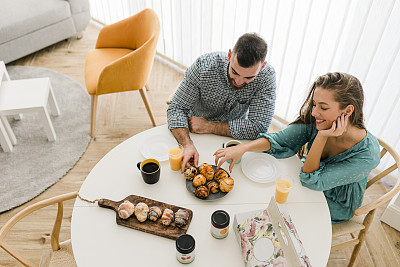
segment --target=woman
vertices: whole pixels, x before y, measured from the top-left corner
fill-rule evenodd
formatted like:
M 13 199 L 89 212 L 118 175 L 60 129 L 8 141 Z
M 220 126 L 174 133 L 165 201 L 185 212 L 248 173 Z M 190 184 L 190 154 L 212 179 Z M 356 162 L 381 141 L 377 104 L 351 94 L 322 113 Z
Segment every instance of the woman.
M 361 206 L 367 183 L 367 176 L 380 162 L 380 151 L 379 144 L 376 138 L 366 130 L 363 121 L 363 89 L 358 79 L 348 74 L 337 73 L 328 73 L 317 78 L 312 86 L 305 102 L 301 108 L 298 118 L 285 129 L 277 133 L 265 133 L 259 134 L 256 140 L 233 147 L 216 150 L 215 155 L 215 163 L 219 167 L 228 159 L 233 160 L 229 168 L 231 172 L 236 161 L 247 151 L 264 151 L 278 158 L 287 158 L 297 153 L 301 159 L 304 155 L 304 151 L 308 152 L 300 172 L 300 178 L 302 185 L 314 190 L 323 190 L 330 210 L 332 223 L 338 223 L 346 221 L 353 217 L 354 211 Z

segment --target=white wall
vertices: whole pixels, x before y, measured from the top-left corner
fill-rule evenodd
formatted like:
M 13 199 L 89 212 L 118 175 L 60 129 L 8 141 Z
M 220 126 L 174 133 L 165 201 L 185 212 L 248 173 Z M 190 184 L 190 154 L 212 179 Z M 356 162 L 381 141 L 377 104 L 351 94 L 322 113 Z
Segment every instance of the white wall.
M 219 50 L 226 51 L 232 47 L 239 36 L 246 32 L 257 32 L 266 39 L 270 47 L 267 59 L 277 72 L 278 92 L 276 110 L 276 114 L 290 121 L 295 117 L 314 78 L 329 71 L 341 71 L 350 73 L 359 78 L 364 87 L 366 99 L 365 112 L 367 128 L 374 134 L 391 144 L 398 152 L 400 149 L 400 1 L 390 0 L 249 0 L 90 0 L 92 17 L 108 25 L 149 7 L 155 10 L 161 22 L 161 32 L 157 50 L 168 57 L 188 67 L 200 54 Z

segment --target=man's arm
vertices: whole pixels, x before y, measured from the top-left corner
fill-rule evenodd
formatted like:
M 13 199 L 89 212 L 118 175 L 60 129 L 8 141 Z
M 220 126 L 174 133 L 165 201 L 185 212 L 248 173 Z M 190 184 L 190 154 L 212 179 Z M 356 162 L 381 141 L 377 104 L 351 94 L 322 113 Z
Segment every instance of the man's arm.
M 181 165 L 181 173 L 183 173 L 185 168 L 189 166 L 189 162 L 193 157 L 194 164 L 196 168 L 198 165 L 199 155 L 196 148 L 195 147 L 192 140 L 190 139 L 189 132 L 187 128 L 176 128 L 171 130 L 172 133 L 178 142 L 178 143 L 182 145 L 184 149 L 182 162 Z
M 232 136 L 229 129 L 229 123 L 225 122 L 215 122 L 209 121 L 202 117 L 199 117 L 191 116 L 188 121 L 189 123 L 190 131 L 194 133 L 204 134 L 209 133 L 223 136 L 227 136 L 231 137 Z

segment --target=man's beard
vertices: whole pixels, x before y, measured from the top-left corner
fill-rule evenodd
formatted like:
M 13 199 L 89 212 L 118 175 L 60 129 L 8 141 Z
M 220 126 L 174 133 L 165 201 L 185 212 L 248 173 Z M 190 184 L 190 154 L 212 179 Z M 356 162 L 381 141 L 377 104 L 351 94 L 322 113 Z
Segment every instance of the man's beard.
M 242 89 L 243 88 L 247 85 L 247 83 L 243 83 L 242 85 L 238 87 L 234 85 L 232 77 L 231 79 L 228 73 L 228 79 L 229 83 L 233 89 L 238 90 Z

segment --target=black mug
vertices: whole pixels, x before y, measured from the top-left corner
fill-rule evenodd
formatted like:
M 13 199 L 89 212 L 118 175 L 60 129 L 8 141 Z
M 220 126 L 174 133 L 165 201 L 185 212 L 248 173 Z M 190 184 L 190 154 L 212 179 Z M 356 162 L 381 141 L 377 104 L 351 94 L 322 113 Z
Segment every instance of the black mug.
M 153 184 L 158 182 L 160 177 L 160 163 L 155 159 L 147 159 L 145 160 L 137 163 L 137 166 L 140 171 L 144 181 L 148 184 Z

